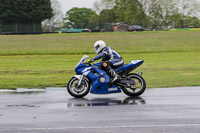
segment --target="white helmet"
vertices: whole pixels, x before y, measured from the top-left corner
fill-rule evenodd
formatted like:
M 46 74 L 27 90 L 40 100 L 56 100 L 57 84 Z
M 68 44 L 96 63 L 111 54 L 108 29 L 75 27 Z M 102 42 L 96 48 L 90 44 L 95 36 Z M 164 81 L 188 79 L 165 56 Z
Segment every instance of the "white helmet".
M 95 49 L 96 54 L 99 54 L 102 49 L 106 47 L 106 43 L 104 41 L 100 40 L 96 42 L 95 41 L 94 47 L 94 51 Z

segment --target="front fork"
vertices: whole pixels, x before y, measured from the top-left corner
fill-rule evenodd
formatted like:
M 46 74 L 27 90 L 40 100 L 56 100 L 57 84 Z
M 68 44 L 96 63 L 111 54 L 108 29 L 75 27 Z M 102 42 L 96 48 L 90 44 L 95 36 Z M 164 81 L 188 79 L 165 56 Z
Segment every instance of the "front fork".
M 84 78 L 84 74 L 82 74 L 80 78 L 78 83 L 78 87 L 81 85 L 82 81 Z

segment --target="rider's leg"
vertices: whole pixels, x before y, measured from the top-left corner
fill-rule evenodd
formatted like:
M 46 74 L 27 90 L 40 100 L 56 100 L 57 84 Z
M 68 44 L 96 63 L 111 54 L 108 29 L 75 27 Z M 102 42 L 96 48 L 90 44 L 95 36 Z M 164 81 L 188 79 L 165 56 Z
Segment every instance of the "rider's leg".
M 113 83 L 115 82 L 120 78 L 119 75 L 118 76 L 114 70 L 113 70 L 111 66 L 113 66 L 112 62 L 108 61 L 104 61 L 102 64 L 103 69 L 107 72 L 109 76 L 110 76 Z
M 115 59 L 111 60 L 113 66 L 111 67 L 116 68 L 122 66 L 124 64 L 124 60 L 121 58 L 119 59 Z
M 111 60 L 112 64 L 112 67 L 115 68 L 122 66 L 124 64 L 124 60 L 121 58 L 119 59 L 115 59 Z M 115 73 L 115 76 L 113 80 L 116 81 L 121 78 L 120 77 L 120 76 Z M 115 72 L 113 69 L 112 70 Z

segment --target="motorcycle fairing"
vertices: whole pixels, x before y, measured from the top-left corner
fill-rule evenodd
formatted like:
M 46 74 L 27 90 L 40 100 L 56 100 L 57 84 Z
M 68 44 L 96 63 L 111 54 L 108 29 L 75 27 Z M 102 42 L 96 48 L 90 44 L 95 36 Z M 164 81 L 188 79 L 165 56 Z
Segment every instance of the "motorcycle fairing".
M 130 63 L 130 64 L 125 65 L 117 69 L 114 70 L 117 72 L 124 71 L 128 70 L 131 71 L 135 69 L 141 65 L 143 64 L 144 60 L 132 60 Z
M 75 70 L 77 75 L 81 75 L 83 74 L 91 81 L 92 87 L 90 90 L 90 93 L 101 94 L 118 93 L 122 92 L 121 91 L 121 89 L 116 86 L 109 87 L 109 83 L 110 79 L 107 73 L 104 71 L 94 67 L 93 68 L 91 67 L 87 67 L 83 64 L 79 64 L 79 66 L 77 66 Z M 102 83 L 99 81 L 101 77 L 100 75 L 103 74 L 102 78 L 103 76 L 106 79 L 104 83 Z M 95 74 L 92 72 L 92 68 L 93 70 L 98 74 Z
M 93 73 L 89 73 L 88 76 L 89 80 L 91 77 L 91 79 L 95 79 L 97 80 L 93 80 L 92 87 L 90 92 L 96 94 L 106 94 L 113 93 L 117 93 L 121 92 L 121 89 L 116 86 L 109 87 L 110 78 L 109 78 L 108 74 L 104 71 L 94 67 L 93 69 L 95 69 L 93 70 L 99 74 L 95 76 L 97 77 L 94 78 L 94 74 Z M 103 74 L 103 76 L 101 76 L 107 80 L 103 83 L 102 83 L 99 81 L 101 77 L 100 74 Z M 89 75 L 90 74 L 92 75 Z
M 99 86 L 100 88 L 99 89 L 97 88 L 96 87 L 91 89 L 90 93 L 97 94 L 104 94 L 117 93 L 121 93 L 121 90 L 118 86 L 114 85 L 111 87 L 110 88 L 107 84 L 106 86 Z
M 92 87 L 90 91 L 90 93 L 99 94 L 103 94 L 116 93 L 121 92 L 121 89 L 116 86 L 109 87 L 110 78 L 109 78 L 108 74 L 104 71 L 97 68 L 93 68 L 94 71 L 98 73 L 98 75 L 96 75 L 92 72 L 90 71 L 87 76 L 90 80 L 91 82 L 92 80 Z M 102 83 L 99 81 L 101 77 L 100 74 L 104 74 L 103 75 L 102 77 L 106 79 L 104 83 Z
M 87 65 L 81 63 L 75 67 L 75 71 L 77 75 L 81 75 L 82 74 L 82 72 L 85 68 L 89 68 Z M 91 68 L 91 67 L 90 68 Z
M 103 62 L 102 61 L 100 62 L 96 63 L 92 66 L 96 67 L 101 68 Z

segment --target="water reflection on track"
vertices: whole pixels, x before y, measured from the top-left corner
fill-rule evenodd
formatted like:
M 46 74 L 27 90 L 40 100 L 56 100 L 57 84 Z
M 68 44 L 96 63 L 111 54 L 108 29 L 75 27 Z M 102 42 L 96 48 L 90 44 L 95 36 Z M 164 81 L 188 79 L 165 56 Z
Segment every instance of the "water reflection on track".
M 75 99 L 70 99 L 68 104 L 67 105 L 68 108 L 75 107 L 81 107 L 85 106 L 83 107 L 98 106 L 108 106 L 125 105 L 137 105 L 146 104 L 145 100 L 143 98 L 139 97 L 128 97 L 124 99 L 123 100 L 110 98 L 97 98 L 87 99 L 83 98 L 77 99 L 73 98 Z

